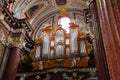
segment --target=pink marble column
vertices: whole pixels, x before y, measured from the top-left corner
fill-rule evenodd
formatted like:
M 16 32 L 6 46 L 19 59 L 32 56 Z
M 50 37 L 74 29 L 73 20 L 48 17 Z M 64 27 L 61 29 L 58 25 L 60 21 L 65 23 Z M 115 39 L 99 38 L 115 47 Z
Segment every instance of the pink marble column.
M 109 73 L 107 64 L 105 52 L 103 40 L 101 30 L 99 19 L 98 15 L 97 6 L 95 0 L 91 2 L 89 6 L 90 7 L 91 15 L 93 30 L 95 38 L 95 40 L 93 42 L 94 47 L 94 51 L 96 66 L 99 80 L 109 80 Z
M 108 66 L 109 73 L 110 75 L 110 79 L 113 80 L 120 80 L 120 0 L 96 0 L 97 5 L 98 15 L 99 17 L 101 30 L 102 34 L 103 40 L 105 51 L 106 58 Z
M 9 51 L 10 55 L 8 60 L 8 64 L 6 68 L 6 72 L 4 78 L 4 80 L 15 80 L 17 70 L 20 59 L 22 55 L 23 54 L 21 49 L 16 47 L 12 47 L 14 48 L 11 48 L 10 53 Z

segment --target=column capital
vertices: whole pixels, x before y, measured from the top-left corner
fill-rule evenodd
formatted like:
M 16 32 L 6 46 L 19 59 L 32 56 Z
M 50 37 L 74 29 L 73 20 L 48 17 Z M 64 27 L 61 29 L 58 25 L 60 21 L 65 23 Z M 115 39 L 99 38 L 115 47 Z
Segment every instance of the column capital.
M 9 36 L 7 40 L 7 46 L 12 47 L 17 47 L 22 49 L 25 45 L 25 43 L 24 38 L 20 37 L 15 37 Z

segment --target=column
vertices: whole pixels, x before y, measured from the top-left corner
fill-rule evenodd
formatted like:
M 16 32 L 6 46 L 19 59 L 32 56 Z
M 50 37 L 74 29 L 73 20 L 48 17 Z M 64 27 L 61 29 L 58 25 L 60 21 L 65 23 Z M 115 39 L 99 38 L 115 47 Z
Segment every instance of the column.
M 9 55 L 9 51 L 10 51 L 9 47 L 6 46 L 4 50 L 4 53 L 3 60 L 0 66 L 0 80 L 3 80 L 3 78 L 5 71 L 8 59 Z
M 15 80 L 17 70 L 18 66 L 18 65 L 23 54 L 22 48 L 24 45 L 24 39 L 20 36 L 13 36 L 15 37 L 11 36 L 8 38 L 8 45 L 10 48 L 8 61 L 5 73 L 4 80 Z
M 99 80 L 109 80 L 110 78 L 109 77 L 109 73 L 107 65 L 105 52 L 104 47 L 102 35 L 101 30 L 99 19 L 97 10 L 97 6 L 95 1 L 92 1 L 89 6 L 91 12 L 91 16 L 93 29 L 94 34 L 95 38 L 95 40 L 93 42 L 94 48 L 94 52 L 96 64 L 97 72 L 98 72 L 98 76 Z
M 104 46 L 106 58 L 108 66 L 109 73 L 110 75 L 110 79 L 113 80 L 120 80 L 120 74 L 119 76 L 120 72 L 120 0 L 96 0 L 98 12 L 99 20 L 100 20 L 100 24 L 103 40 Z

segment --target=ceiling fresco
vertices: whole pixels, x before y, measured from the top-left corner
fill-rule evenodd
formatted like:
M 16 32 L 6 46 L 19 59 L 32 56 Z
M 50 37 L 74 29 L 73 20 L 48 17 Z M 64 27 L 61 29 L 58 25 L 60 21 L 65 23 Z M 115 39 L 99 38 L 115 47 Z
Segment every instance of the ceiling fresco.
M 59 7 L 57 6 L 60 6 L 56 3 L 58 2 L 62 4 L 66 2 L 67 3 L 63 5 L 66 5 L 67 8 L 77 8 L 82 9 L 87 8 L 87 5 L 85 1 L 79 0 L 81 1 L 75 0 L 49 0 L 51 1 L 47 0 L 24 0 L 26 1 L 22 0 L 17 0 L 15 3 L 15 5 L 13 5 L 13 9 L 12 10 L 15 15 L 16 18 L 24 18 L 24 16 L 25 18 L 24 13 L 26 13 L 26 11 L 29 11 L 31 7 L 32 7 L 36 4 L 40 3 L 44 3 L 44 7 L 45 6 L 48 4 L 49 5 L 45 8 L 44 9 L 43 11 L 42 9 L 41 7 L 41 9 L 39 8 L 37 12 L 35 12 L 37 15 L 37 16 L 36 20 L 33 21 L 38 21 L 37 18 L 40 18 L 43 17 L 43 15 L 42 15 L 43 14 L 44 14 L 45 17 L 46 14 L 52 10 L 52 11 L 58 9 Z M 42 14 L 40 14 L 37 14 L 39 11 L 42 11 L 42 13 Z M 42 17 L 38 17 L 40 16 L 41 15 L 41 16 Z
M 29 18 L 31 18 L 35 15 L 37 11 L 41 9 L 44 5 L 45 4 L 39 4 L 41 5 L 36 5 L 30 8 L 26 13 L 27 14 Z
M 55 0 L 57 5 L 62 6 L 60 5 L 64 5 L 68 2 L 65 0 Z

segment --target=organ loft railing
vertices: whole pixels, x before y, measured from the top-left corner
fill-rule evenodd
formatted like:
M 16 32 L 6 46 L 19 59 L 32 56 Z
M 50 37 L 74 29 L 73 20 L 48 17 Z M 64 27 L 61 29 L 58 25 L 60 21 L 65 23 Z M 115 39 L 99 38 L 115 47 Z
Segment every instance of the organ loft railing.
M 79 26 L 73 23 L 70 23 L 70 33 L 66 33 L 66 31 L 59 25 L 55 31 L 53 33 L 51 29 L 51 26 L 48 26 L 43 29 L 42 35 L 37 41 L 36 39 L 36 44 L 33 51 L 31 52 L 31 56 L 33 60 L 33 66 L 34 70 L 41 70 L 45 68 L 49 68 L 58 66 L 67 67 L 75 67 L 73 66 L 80 67 L 87 67 L 88 65 L 89 58 L 88 54 L 91 52 L 92 48 L 92 44 L 89 43 L 87 39 L 88 34 L 82 33 L 79 31 L 78 27 Z

